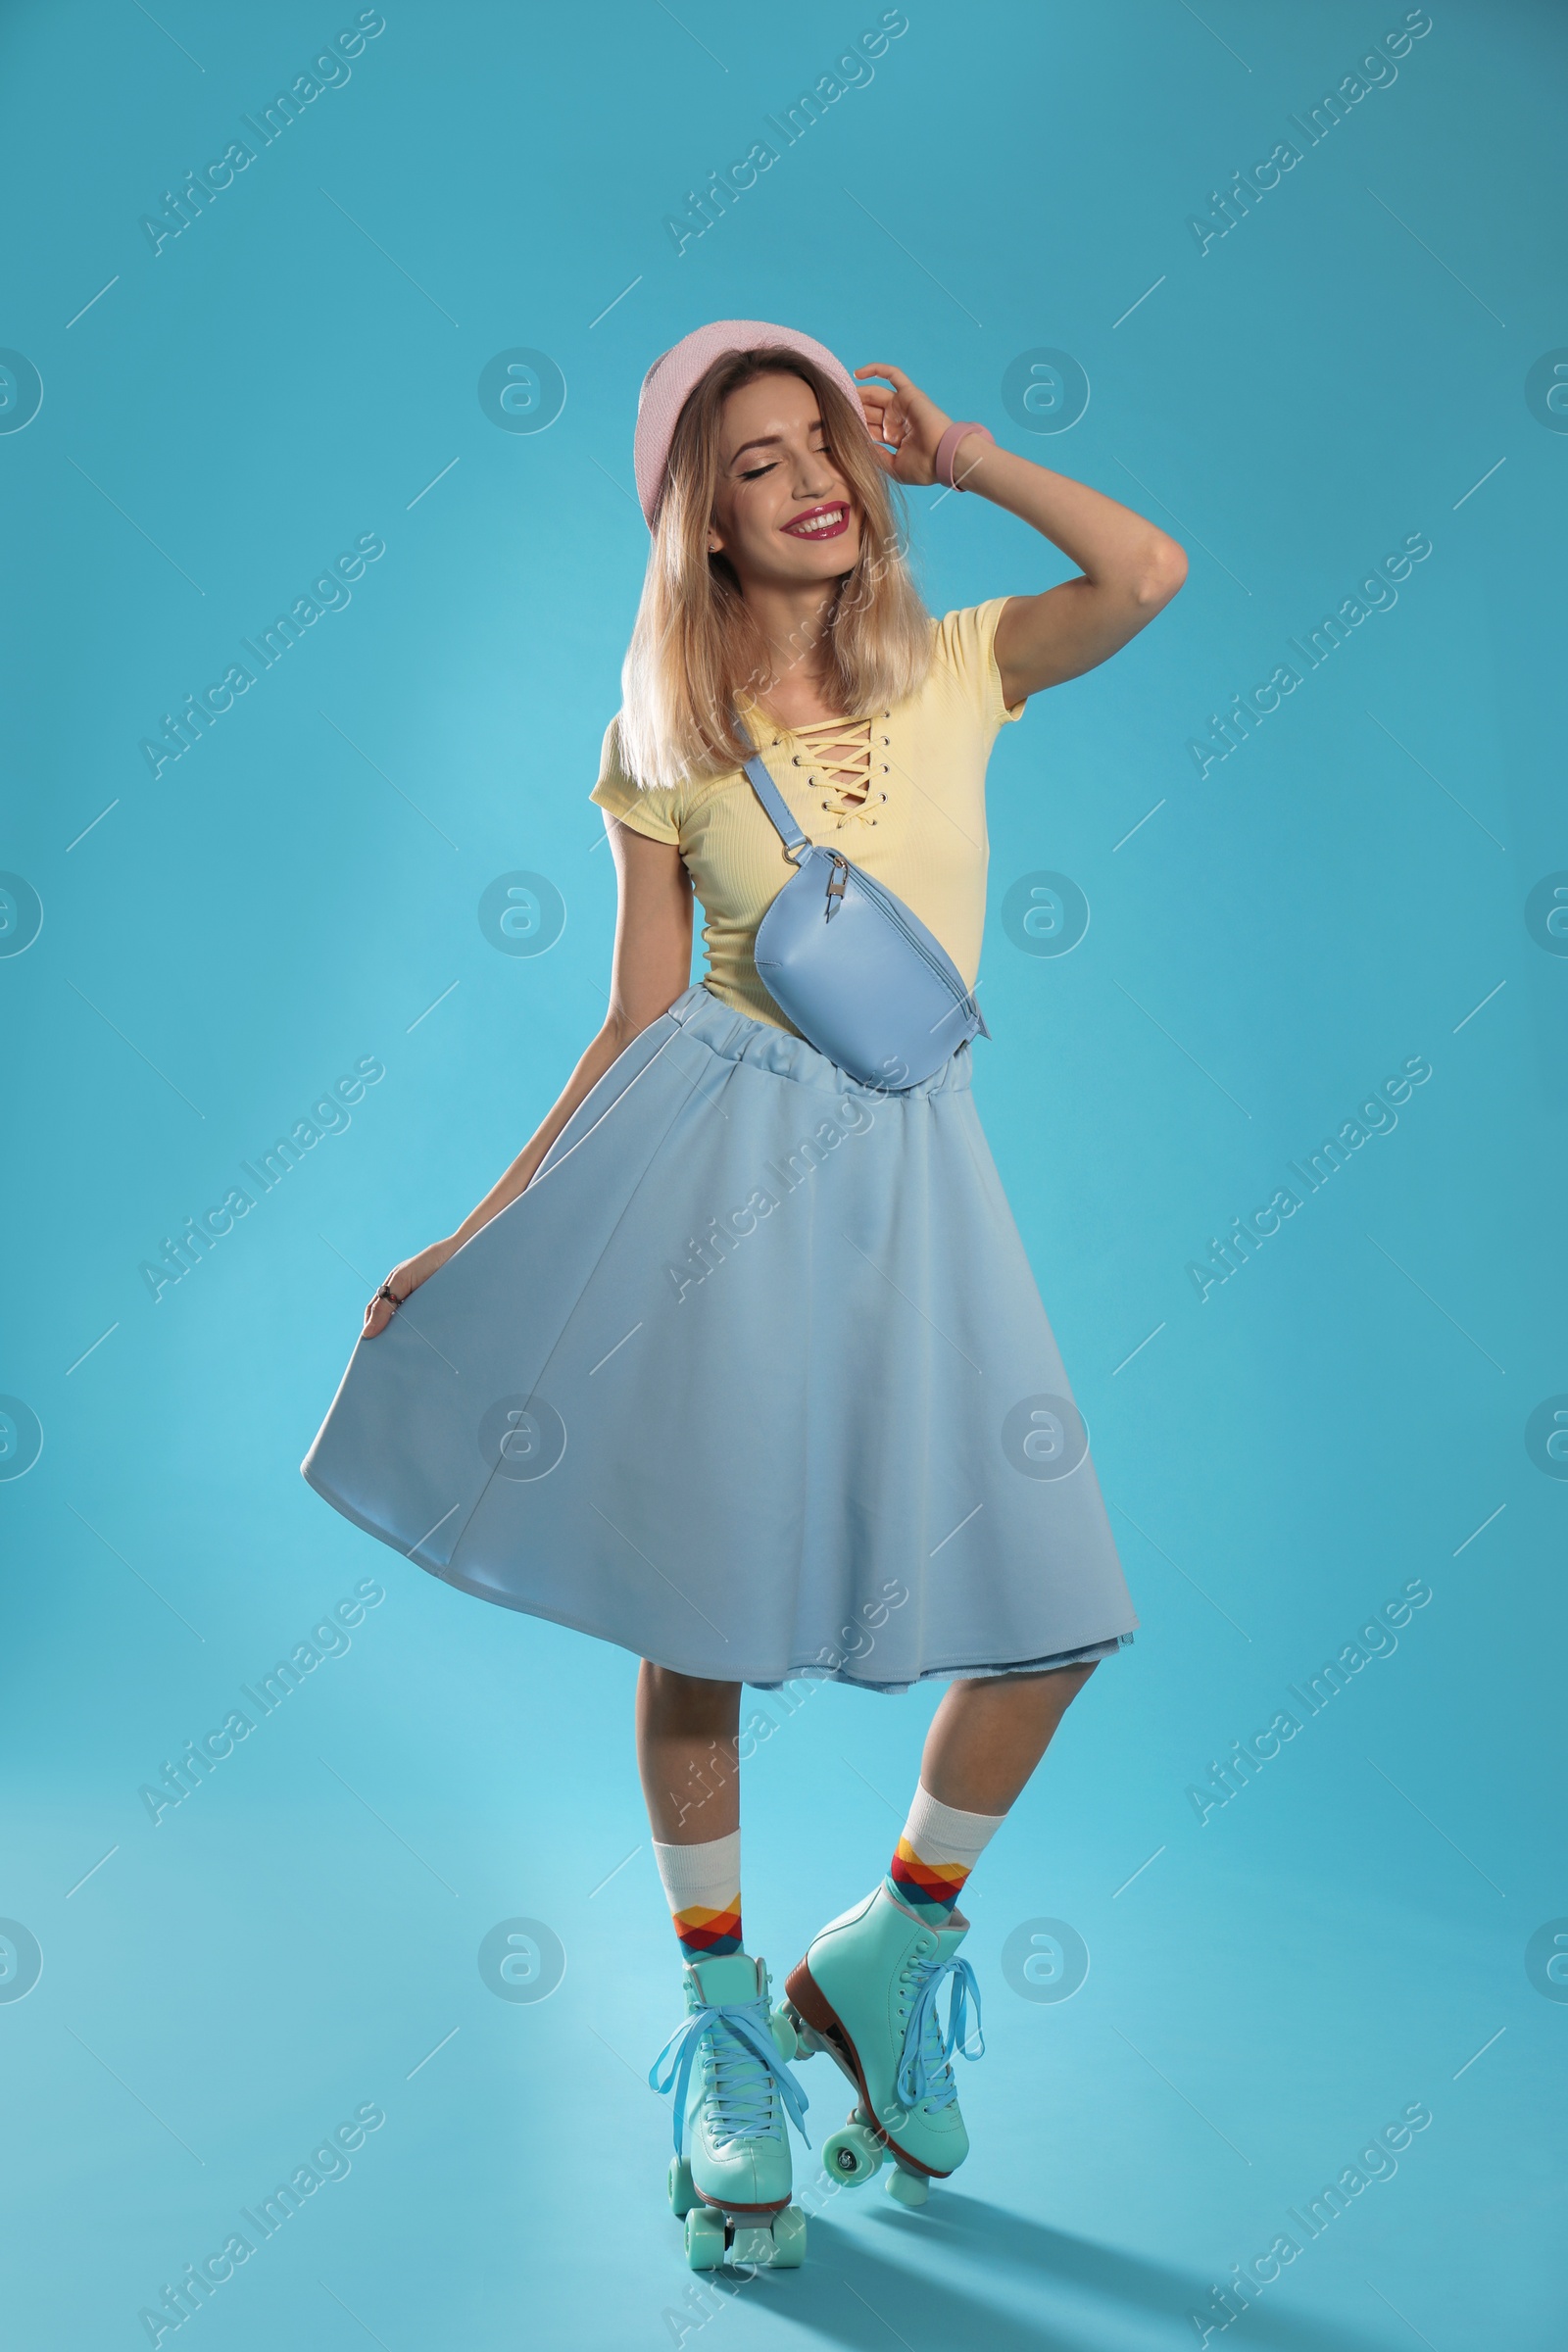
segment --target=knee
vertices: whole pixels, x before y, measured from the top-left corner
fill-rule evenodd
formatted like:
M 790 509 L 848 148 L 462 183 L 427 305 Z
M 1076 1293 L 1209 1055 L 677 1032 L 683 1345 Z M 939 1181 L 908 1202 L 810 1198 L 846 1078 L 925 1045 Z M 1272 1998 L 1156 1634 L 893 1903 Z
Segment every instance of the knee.
M 689 1729 L 721 1731 L 731 1727 L 738 1714 L 742 1685 L 687 1675 L 644 1659 L 640 1665 L 640 1690 L 645 1704 L 663 1722 Z
M 968 1687 L 982 1694 L 1004 1685 L 1020 1695 L 1014 1700 L 1001 1699 L 1001 1705 L 1016 1704 L 1025 1708 L 1033 1719 L 1059 1721 L 1094 1670 L 1097 1660 L 1077 1664 L 980 1680 Z
M 1042 1678 L 1048 1689 L 1058 1722 L 1094 1672 L 1098 1661 L 1092 1660 L 1056 1670 Z
M 1086 1683 L 1099 1661 L 1091 1660 L 1068 1666 L 1020 1671 L 1015 1673 L 974 1678 L 967 1687 L 980 1692 L 1003 1686 L 1027 1688 L 1043 1697 L 1048 1697 L 1063 1711 Z
M 659 1665 L 644 1658 L 641 1662 L 641 1676 L 654 1688 L 665 1692 L 686 1694 L 694 1698 L 725 1699 L 736 1697 L 742 1688 L 740 1684 L 694 1676 Z

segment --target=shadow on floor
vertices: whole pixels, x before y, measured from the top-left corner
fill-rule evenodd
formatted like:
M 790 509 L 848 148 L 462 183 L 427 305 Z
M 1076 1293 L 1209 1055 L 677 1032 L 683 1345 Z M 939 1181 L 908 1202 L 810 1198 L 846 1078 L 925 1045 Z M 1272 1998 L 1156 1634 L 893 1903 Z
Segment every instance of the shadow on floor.
M 887 2352 L 899 2342 L 916 2352 L 1116 2352 L 1118 2316 L 1126 2325 L 1128 2346 L 1151 2347 L 1164 2336 L 1187 2352 L 1198 2343 L 1189 2314 L 1208 2308 L 1211 2278 L 1060 2231 L 970 2198 L 941 2190 L 920 2214 L 904 2211 L 883 2197 L 868 2213 L 878 2239 L 845 2230 L 831 2212 L 810 2220 L 810 2254 L 799 2272 L 714 2275 L 718 2294 L 734 2288 L 742 2308 L 764 2309 L 854 2352 Z M 1245 2336 L 1212 2335 L 1208 2351 L 1245 2342 L 1249 2352 L 1385 2352 L 1386 2342 L 1348 2328 L 1338 2319 L 1318 2321 L 1276 2303 L 1264 2288 L 1244 2318 Z M 701 2342 L 701 2324 L 684 2340 L 685 2352 Z

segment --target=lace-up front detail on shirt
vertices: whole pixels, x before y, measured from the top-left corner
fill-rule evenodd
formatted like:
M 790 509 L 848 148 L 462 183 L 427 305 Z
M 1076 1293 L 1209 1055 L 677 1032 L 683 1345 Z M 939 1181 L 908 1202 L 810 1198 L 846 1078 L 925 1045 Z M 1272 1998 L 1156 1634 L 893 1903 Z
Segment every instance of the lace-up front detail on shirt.
M 858 824 L 874 825 L 887 794 L 883 780 L 889 774 L 887 712 L 863 719 L 834 718 L 791 729 L 790 738 L 800 748 L 792 754 L 793 764 L 805 770 L 808 786 L 839 831 L 852 819 Z M 775 733 L 774 744 L 785 740 Z

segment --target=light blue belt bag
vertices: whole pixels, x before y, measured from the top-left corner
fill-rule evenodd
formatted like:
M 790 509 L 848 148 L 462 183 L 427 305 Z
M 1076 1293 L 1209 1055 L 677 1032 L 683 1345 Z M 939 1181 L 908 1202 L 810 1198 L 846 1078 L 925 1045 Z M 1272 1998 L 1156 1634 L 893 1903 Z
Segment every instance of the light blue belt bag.
M 764 986 L 788 1018 L 815 1049 L 865 1086 L 897 1093 L 921 1083 L 940 1069 L 958 1046 L 989 1032 L 962 976 L 941 944 L 902 900 L 836 851 L 808 842 L 759 756 L 746 760 L 745 771 L 797 870 L 770 904 L 757 934 L 754 959 Z

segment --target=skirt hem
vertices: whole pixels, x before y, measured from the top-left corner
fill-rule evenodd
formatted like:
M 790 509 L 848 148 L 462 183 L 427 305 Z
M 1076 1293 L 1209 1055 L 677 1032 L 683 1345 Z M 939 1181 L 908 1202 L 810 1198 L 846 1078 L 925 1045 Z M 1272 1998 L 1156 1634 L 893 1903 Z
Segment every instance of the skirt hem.
M 800 1680 L 840 1682 L 852 1688 L 891 1695 L 902 1694 L 924 1681 L 940 1679 L 994 1679 L 1012 1674 L 1033 1674 L 1060 1670 L 1079 1664 L 1097 1661 L 1134 1643 L 1134 1634 L 1129 1631 L 1064 1651 L 1039 1657 L 996 1663 L 925 1666 L 909 1681 L 880 1683 L 845 1674 L 807 1667 L 792 1671 L 779 1682 L 760 1682 L 745 1677 L 746 1687 L 766 1690 L 780 1690 L 784 1682 Z
M 732 1682 L 751 1689 L 774 1691 L 795 1681 L 839 1682 L 849 1687 L 895 1696 L 925 1681 L 942 1678 L 978 1679 L 1013 1674 L 1047 1672 L 1105 1656 L 1133 1643 L 1134 1632 L 1126 1629 L 1065 1650 L 1019 1659 L 952 1661 L 922 1664 L 914 1673 L 897 1680 L 879 1681 L 860 1677 L 808 1660 L 777 1672 L 711 1674 L 667 1657 L 650 1658 L 647 1649 L 620 1635 L 543 1605 L 540 1600 L 517 1601 L 449 1570 L 426 1570 L 456 1590 L 605 1643 L 690 1679 Z M 361 1517 L 357 1523 L 368 1533 L 380 1535 Z

